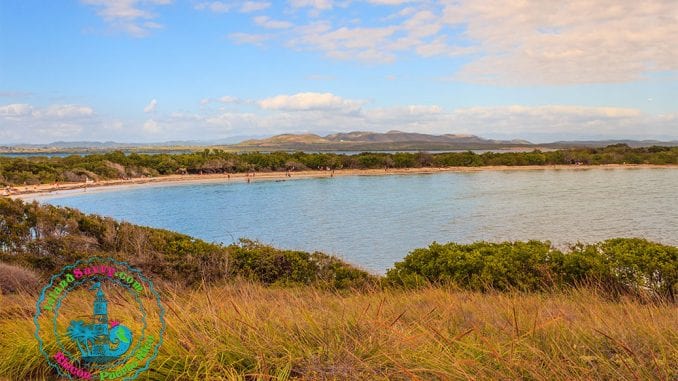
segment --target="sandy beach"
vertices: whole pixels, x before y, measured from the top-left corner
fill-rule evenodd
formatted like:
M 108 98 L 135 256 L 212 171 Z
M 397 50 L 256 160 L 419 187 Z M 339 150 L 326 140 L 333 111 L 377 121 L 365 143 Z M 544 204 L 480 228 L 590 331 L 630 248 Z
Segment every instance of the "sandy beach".
M 602 169 L 648 169 L 661 168 L 678 169 L 678 165 L 660 165 L 642 164 L 638 165 L 626 164 L 611 164 L 607 165 L 577 165 L 493 166 L 471 167 L 442 167 L 375 169 L 346 169 L 330 171 L 324 170 L 311 170 L 291 172 L 289 177 L 285 172 L 260 172 L 252 173 L 172 175 L 155 177 L 105 180 L 93 182 L 46 184 L 12 187 L 10 194 L 3 190 L 3 196 L 22 199 L 31 199 L 35 197 L 101 190 L 111 190 L 148 185 L 160 186 L 164 185 L 189 183 L 232 182 L 282 181 L 310 178 L 334 177 L 343 176 L 367 176 L 390 175 L 425 174 L 448 172 L 508 171 L 541 170 L 579 170 Z

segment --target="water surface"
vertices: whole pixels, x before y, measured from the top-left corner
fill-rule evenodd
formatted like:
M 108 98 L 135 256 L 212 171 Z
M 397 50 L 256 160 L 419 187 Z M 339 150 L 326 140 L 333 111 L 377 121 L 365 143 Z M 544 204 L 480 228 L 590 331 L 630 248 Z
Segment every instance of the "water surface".
M 87 212 L 105 215 L 139 224 L 170 229 L 215 242 L 229 243 L 240 236 L 255 239 L 283 248 L 324 251 L 336 255 L 372 271 L 381 273 L 413 249 L 426 246 L 433 241 L 444 242 L 453 241 L 465 243 L 481 240 L 493 241 L 534 239 L 550 240 L 558 246 L 576 242 L 592 242 L 613 237 L 641 237 L 678 246 L 678 169 L 598 169 L 558 170 L 539 170 L 484 171 L 412 175 L 373 176 L 353 176 L 296 180 L 282 182 L 264 181 L 249 184 L 233 182 L 134 187 L 113 191 L 66 194 L 42 198 L 42 202 L 73 207 Z

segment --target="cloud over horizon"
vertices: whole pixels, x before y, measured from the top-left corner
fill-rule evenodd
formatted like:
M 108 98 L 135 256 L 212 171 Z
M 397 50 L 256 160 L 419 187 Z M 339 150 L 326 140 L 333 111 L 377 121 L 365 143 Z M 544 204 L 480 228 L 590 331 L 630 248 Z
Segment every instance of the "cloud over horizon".
M 93 109 L 83 105 L 55 105 L 39 108 L 26 104 L 11 104 L 0 106 L 0 120 L 4 127 L 0 131 L 3 141 L 23 142 L 39 133 L 45 143 L 54 139 L 80 140 L 101 134 L 111 125 L 117 125 L 116 137 L 126 136 L 127 141 L 207 140 L 223 138 L 234 135 L 271 135 L 288 132 L 311 132 L 320 133 L 362 130 L 381 132 L 396 130 L 435 134 L 458 133 L 478 135 L 482 137 L 508 139 L 519 138 L 542 142 L 553 140 L 595 139 L 595 137 L 677 139 L 678 113 L 651 115 L 634 108 L 551 105 L 534 106 L 516 105 L 446 109 L 438 105 L 412 105 L 385 107 L 371 107 L 363 100 L 346 99 L 331 93 L 307 93 L 283 94 L 257 100 L 241 100 L 232 96 L 224 96 L 208 102 L 200 101 L 200 108 L 193 112 L 159 113 L 142 123 L 126 122 L 97 118 Z M 219 104 L 229 106 L 227 111 Z

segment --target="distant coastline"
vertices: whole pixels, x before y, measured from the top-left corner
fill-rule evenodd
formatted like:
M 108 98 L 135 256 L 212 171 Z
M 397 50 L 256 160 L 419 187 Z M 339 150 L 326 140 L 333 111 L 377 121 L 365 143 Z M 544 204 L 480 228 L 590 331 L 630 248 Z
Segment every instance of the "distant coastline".
M 12 187 L 12 194 L 2 194 L 3 196 L 19 199 L 31 199 L 36 197 L 63 194 L 65 192 L 71 193 L 104 190 L 124 189 L 147 185 L 155 185 L 159 186 L 173 184 L 234 182 L 235 183 L 267 181 L 281 181 L 314 178 L 328 178 L 342 176 L 368 176 L 430 174 L 452 172 L 508 171 L 545 170 L 636 169 L 678 169 L 678 164 L 605 164 L 603 165 L 532 165 L 516 166 L 440 167 L 370 169 L 307 170 L 290 172 L 290 177 L 286 172 L 272 171 L 249 173 L 187 174 L 137 178 L 103 180 L 95 182 L 69 182 L 56 184 L 43 184 Z

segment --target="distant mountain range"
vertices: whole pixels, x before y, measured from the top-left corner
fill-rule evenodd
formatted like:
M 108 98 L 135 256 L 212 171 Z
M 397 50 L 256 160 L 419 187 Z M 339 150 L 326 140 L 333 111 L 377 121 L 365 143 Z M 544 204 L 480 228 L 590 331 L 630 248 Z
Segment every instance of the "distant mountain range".
M 337 133 L 324 136 L 313 134 L 287 134 L 277 135 L 269 138 L 246 140 L 235 145 L 239 147 L 245 148 L 276 149 L 334 150 L 435 150 L 468 149 L 501 148 L 533 146 L 531 142 L 524 140 L 495 140 L 482 138 L 474 135 L 451 134 L 435 135 L 395 131 L 381 133 L 362 131 L 355 131 L 346 133 Z
M 110 141 L 102 142 L 82 141 L 68 142 L 60 141 L 47 144 L 22 144 L 0 147 L 0 152 L 73 152 L 106 151 L 114 149 L 149 152 L 198 149 L 204 147 L 218 147 L 230 150 L 242 151 L 247 150 L 263 150 L 348 151 L 420 150 L 434 151 L 439 150 L 525 149 L 549 148 L 602 147 L 614 144 L 626 144 L 632 147 L 639 147 L 656 145 L 669 146 L 678 146 L 678 141 L 638 140 L 602 140 L 580 141 L 561 141 L 535 144 L 525 140 L 498 140 L 463 134 L 450 134 L 436 135 L 395 131 L 383 133 L 364 131 L 329 134 L 325 136 L 313 134 L 283 134 L 270 137 L 253 139 L 251 135 L 210 141 L 171 141 L 155 143 L 122 143 Z
M 498 140 L 482 138 L 474 135 L 454 134 L 435 135 L 394 131 L 383 133 L 357 131 L 345 133 L 337 133 L 324 136 L 313 134 L 284 134 L 262 139 L 253 139 L 243 141 L 233 146 L 245 149 L 263 149 L 268 150 L 279 149 L 322 150 L 428 150 L 485 149 L 540 148 L 602 147 L 614 144 L 626 144 L 632 147 L 639 147 L 656 145 L 673 146 L 678 146 L 678 141 L 665 142 L 654 140 L 611 140 L 589 141 L 562 141 L 536 144 L 528 141 L 519 139 L 509 140 Z

